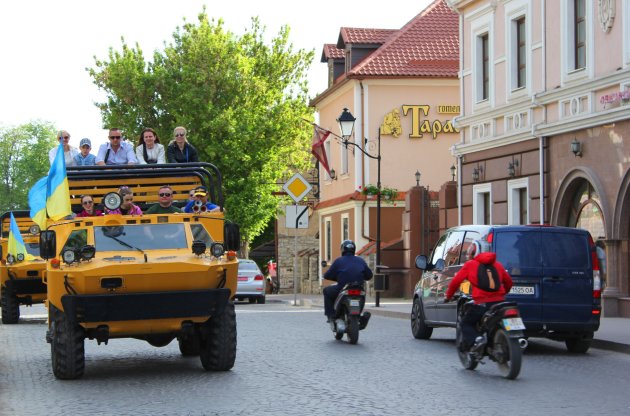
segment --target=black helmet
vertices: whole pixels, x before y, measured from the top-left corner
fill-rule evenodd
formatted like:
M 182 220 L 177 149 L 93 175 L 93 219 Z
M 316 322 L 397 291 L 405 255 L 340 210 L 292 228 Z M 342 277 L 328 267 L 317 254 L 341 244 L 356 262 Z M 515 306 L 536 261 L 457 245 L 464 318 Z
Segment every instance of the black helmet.
M 356 246 L 354 242 L 350 240 L 344 240 L 341 244 L 341 254 L 343 255 L 347 253 L 350 253 L 354 255 L 356 250 Z

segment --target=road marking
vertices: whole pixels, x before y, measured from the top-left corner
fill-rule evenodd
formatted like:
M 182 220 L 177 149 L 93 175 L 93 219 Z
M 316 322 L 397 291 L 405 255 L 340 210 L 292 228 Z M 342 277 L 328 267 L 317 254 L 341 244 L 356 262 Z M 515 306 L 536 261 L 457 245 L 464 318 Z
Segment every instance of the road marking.
M 246 313 L 244 314 L 251 313 L 304 313 L 322 313 L 321 309 L 317 310 L 308 309 L 290 310 L 244 310 L 238 309 L 236 310 L 237 314 Z

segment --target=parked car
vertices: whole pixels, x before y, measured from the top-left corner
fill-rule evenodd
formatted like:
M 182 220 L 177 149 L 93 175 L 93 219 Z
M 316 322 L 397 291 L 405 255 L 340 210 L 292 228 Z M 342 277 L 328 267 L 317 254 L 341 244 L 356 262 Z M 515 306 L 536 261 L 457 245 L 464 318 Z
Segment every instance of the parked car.
M 584 353 L 589 349 L 595 331 L 599 330 L 601 310 L 601 281 L 594 243 L 589 233 L 581 229 L 552 226 L 509 226 L 469 225 L 449 229 L 437 242 L 429 258 L 422 256 L 416 257 L 416 267 L 424 270 L 422 277 L 415 287 L 411 319 L 412 333 L 416 339 L 429 339 L 434 327 L 456 327 L 457 303 L 444 303 L 444 295 L 450 281 L 466 261 L 467 248 L 476 239 L 486 240 L 512 278 L 514 284 L 506 299 L 517 303 L 526 327 L 525 337 L 543 337 L 565 342 L 568 351 Z M 459 290 L 467 292 L 466 282 Z
M 240 301 L 248 299 L 250 303 L 257 302 L 261 304 L 265 304 L 265 289 L 266 281 L 261 270 L 253 260 L 245 259 L 239 259 L 238 270 L 238 277 L 237 288 L 235 298 Z

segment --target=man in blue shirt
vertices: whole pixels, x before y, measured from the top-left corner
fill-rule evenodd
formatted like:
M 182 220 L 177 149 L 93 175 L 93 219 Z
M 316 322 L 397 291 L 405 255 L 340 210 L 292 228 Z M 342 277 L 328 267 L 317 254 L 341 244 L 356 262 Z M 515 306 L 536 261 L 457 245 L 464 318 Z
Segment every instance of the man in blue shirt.
M 184 212 L 189 213 L 199 213 L 217 211 L 219 210 L 219 207 L 211 202 L 208 201 L 208 192 L 206 186 L 199 186 L 194 189 L 194 200 L 188 202 L 184 209 Z
M 324 309 L 329 323 L 334 317 L 334 303 L 338 295 L 345 285 L 349 283 L 356 282 L 362 283 L 372 278 L 373 274 L 365 261 L 361 257 L 355 256 L 356 246 L 354 242 L 350 240 L 344 240 L 341 245 L 341 251 L 342 255 L 333 262 L 331 266 L 324 275 L 324 279 L 335 281 L 338 284 L 328 286 L 323 290 L 324 300 Z
M 109 143 L 105 143 L 100 146 L 96 159 L 96 165 L 115 165 L 138 164 L 133 145 L 127 142 L 122 142 L 122 134 L 119 128 L 113 128 L 109 130 Z
M 75 165 L 78 166 L 90 166 L 96 164 L 96 157 L 90 153 L 91 147 L 91 142 L 89 138 L 83 138 L 80 142 L 79 149 L 80 147 L 80 153 L 74 157 Z

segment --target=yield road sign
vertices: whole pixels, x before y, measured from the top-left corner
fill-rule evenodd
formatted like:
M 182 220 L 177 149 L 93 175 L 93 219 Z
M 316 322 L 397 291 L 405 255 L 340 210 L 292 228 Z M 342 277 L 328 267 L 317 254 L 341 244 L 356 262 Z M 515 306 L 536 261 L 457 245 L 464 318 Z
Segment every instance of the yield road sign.
M 283 189 L 296 203 L 300 201 L 309 193 L 312 188 L 310 184 L 300 173 L 296 173 L 283 185 Z

